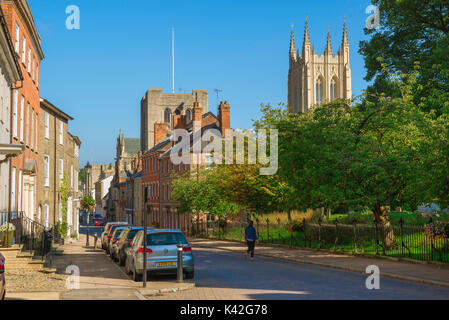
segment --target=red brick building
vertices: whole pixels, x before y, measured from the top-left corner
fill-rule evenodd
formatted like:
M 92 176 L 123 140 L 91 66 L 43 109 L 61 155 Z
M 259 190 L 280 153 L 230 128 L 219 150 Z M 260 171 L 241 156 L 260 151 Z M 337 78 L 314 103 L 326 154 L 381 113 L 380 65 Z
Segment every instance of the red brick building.
M 12 112 L 12 143 L 25 146 L 24 153 L 12 159 L 11 170 L 11 211 L 16 212 L 23 211 L 30 219 L 36 219 L 38 187 L 37 179 L 38 171 L 38 154 L 40 103 L 40 66 L 44 56 L 41 46 L 41 40 L 36 28 L 30 8 L 26 0 L 0 0 L 0 4 L 14 45 L 15 52 L 20 62 L 21 69 L 24 79 L 22 83 L 15 84 L 17 89 L 13 91 Z
M 206 161 L 206 155 L 202 153 L 199 161 L 195 162 L 193 158 L 197 156 L 192 153 L 192 148 L 194 136 L 194 132 L 201 130 L 201 137 L 208 129 L 213 129 L 219 131 L 225 137 L 225 130 L 230 129 L 230 108 L 227 102 L 220 104 L 218 118 L 210 112 L 202 114 L 202 109 L 197 101 L 193 109 L 193 121 L 187 123 L 187 118 L 183 115 L 174 115 L 173 118 L 174 129 L 184 129 L 188 130 L 191 149 L 191 154 L 189 155 L 190 163 L 173 164 L 170 157 L 172 151 L 180 142 L 175 143 L 170 135 L 166 124 L 159 123 L 155 123 L 154 128 L 154 147 L 142 155 L 142 187 L 144 194 L 144 203 L 143 207 L 147 215 L 147 226 L 151 225 L 163 228 L 173 228 L 180 229 L 187 233 L 191 230 L 191 214 L 178 214 L 177 210 L 179 203 L 171 198 L 171 188 L 173 177 L 173 173 L 181 175 L 192 171 L 192 175 L 198 167 L 196 164 L 203 165 Z

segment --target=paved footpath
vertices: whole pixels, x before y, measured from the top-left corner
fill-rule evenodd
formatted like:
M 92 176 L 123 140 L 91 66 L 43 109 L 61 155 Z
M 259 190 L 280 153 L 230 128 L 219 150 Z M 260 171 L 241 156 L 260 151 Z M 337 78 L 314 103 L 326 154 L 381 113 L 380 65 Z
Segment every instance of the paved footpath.
M 177 284 L 175 279 L 164 279 L 161 281 L 152 281 L 148 282 L 145 291 L 142 287 L 142 282 L 135 282 L 129 278 L 124 271 L 124 268 L 120 267 L 107 256 L 101 248 L 94 250 L 93 245 L 93 238 L 91 238 L 90 247 L 85 246 L 86 240 L 86 236 L 81 233 L 79 241 L 67 244 L 62 247 L 63 251 L 63 255 L 55 256 L 52 266 L 58 270 L 58 273 L 65 273 L 68 266 L 76 266 L 79 270 L 79 289 L 67 290 L 56 292 L 44 292 L 34 293 L 26 292 L 7 295 L 7 298 L 15 299 L 38 300 L 44 299 L 53 300 L 146 300 L 143 295 L 152 294 L 167 291 L 182 290 L 193 287 L 193 283 L 185 284 Z M 97 245 L 100 245 L 99 240 Z
M 260 256 L 315 265 L 361 273 L 365 274 L 367 266 L 374 265 L 378 266 L 380 270 L 381 276 L 386 277 L 440 286 L 449 287 L 449 266 L 445 266 L 422 263 L 414 263 L 402 261 L 397 261 L 381 258 L 375 258 L 337 254 L 323 251 L 311 250 L 292 249 L 285 247 L 262 245 L 256 245 L 256 256 Z M 246 250 L 246 246 L 242 243 L 236 242 L 212 240 L 208 239 L 193 239 L 189 242 L 196 247 L 212 248 L 242 253 Z

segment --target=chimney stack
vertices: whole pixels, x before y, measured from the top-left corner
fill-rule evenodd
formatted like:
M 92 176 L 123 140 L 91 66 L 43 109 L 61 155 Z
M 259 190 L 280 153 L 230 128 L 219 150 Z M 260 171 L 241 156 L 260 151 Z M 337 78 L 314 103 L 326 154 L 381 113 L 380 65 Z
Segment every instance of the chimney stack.
M 231 128 L 230 127 L 230 106 L 227 101 L 223 102 L 220 102 L 219 109 L 219 113 L 218 118 L 220 126 L 220 131 L 223 138 L 227 137 L 226 136 L 226 130 Z
M 193 113 L 193 130 L 195 131 L 200 129 L 202 125 L 202 109 L 199 102 L 194 102 Z
M 158 144 L 161 141 L 165 138 L 167 137 L 167 127 L 165 123 L 155 123 L 154 126 L 154 145 Z

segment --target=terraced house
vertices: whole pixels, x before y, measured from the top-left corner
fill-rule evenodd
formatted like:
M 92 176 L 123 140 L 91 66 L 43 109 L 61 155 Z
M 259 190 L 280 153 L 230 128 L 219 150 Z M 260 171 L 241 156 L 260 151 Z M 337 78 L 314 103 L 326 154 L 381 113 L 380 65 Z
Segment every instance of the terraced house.
M 17 156 L 24 150 L 24 146 L 16 144 L 12 144 L 11 127 L 12 118 L 11 117 L 11 97 L 16 83 L 23 79 L 23 77 L 18 59 L 15 53 L 13 43 L 6 24 L 2 10 L 0 8 L 0 101 L 0 225 L 7 221 L 11 207 L 11 197 L 9 196 L 11 191 L 10 177 L 11 167 L 11 158 Z
M 68 115 L 45 99 L 41 99 L 41 109 L 40 128 L 41 134 L 39 139 L 40 149 L 39 171 L 43 174 L 39 174 L 39 183 L 40 187 L 39 191 L 38 214 L 39 221 L 49 229 L 62 219 L 61 183 L 65 174 L 67 180 L 68 194 L 67 213 L 68 235 L 79 234 L 79 220 L 80 192 L 78 187 L 79 151 L 81 144 L 81 140 L 77 137 L 72 135 L 68 130 L 68 122 L 74 119 Z

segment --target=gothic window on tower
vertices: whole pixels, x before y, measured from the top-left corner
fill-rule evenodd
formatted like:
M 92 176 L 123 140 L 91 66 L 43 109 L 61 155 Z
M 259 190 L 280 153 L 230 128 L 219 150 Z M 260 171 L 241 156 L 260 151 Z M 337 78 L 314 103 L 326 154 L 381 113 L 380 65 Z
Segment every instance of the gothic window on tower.
M 164 113 L 164 122 L 166 123 L 170 123 L 171 121 L 171 110 L 167 108 Z
M 323 95 L 323 83 L 321 79 L 320 78 L 317 80 L 316 87 L 316 103 L 320 105 L 322 104 L 323 100 L 322 101 Z
M 331 81 L 330 88 L 330 99 L 331 101 L 336 99 L 338 98 L 337 93 L 337 83 L 335 78 L 334 77 Z
M 191 111 L 189 108 L 186 112 L 186 119 L 189 123 L 191 120 Z

